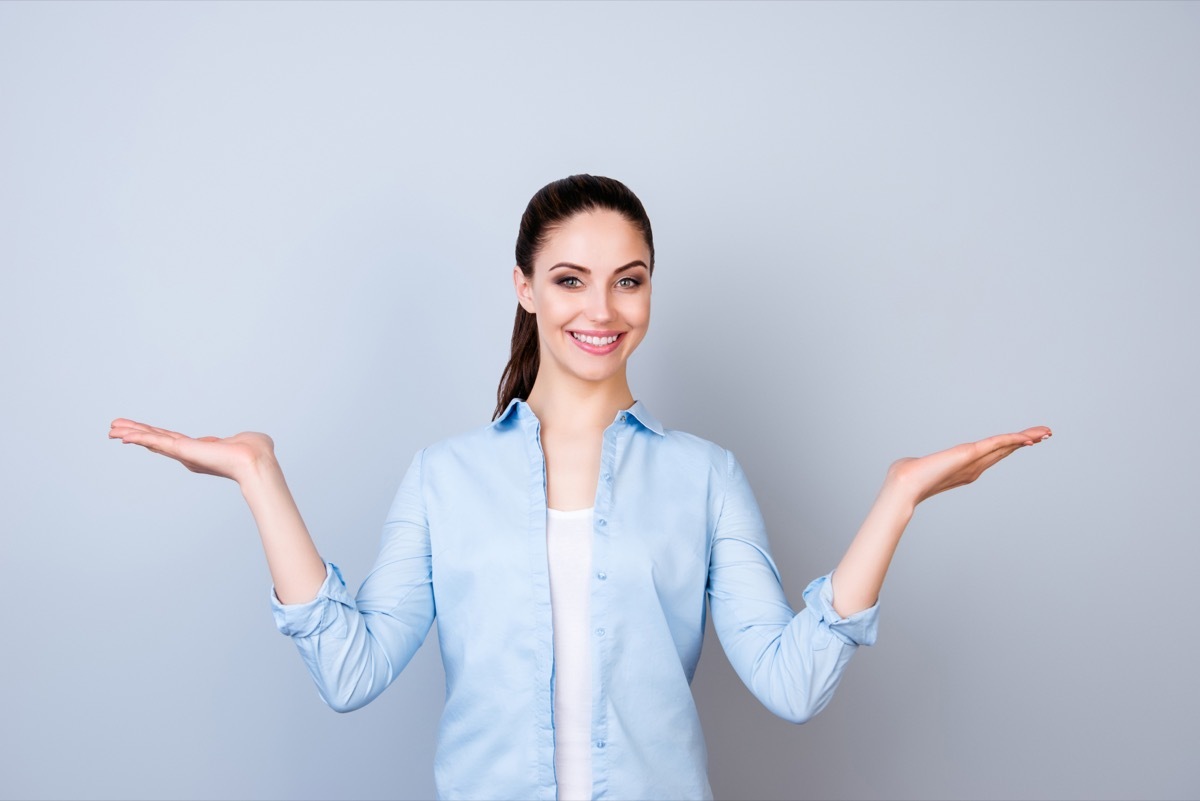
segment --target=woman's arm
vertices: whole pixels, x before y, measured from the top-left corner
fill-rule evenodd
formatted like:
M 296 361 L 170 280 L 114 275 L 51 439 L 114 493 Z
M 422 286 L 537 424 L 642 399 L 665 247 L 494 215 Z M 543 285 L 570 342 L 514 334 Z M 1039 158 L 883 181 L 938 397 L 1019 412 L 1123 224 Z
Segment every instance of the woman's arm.
M 122 418 L 113 421 L 109 437 L 140 445 L 180 462 L 191 471 L 230 478 L 238 483 L 258 526 L 279 603 L 272 602 L 277 627 L 294 641 L 327 705 L 341 713 L 356 709 L 376 698 L 406 666 L 427 635 L 435 616 L 429 532 L 420 488 L 423 451 L 415 456 L 395 497 L 384 528 L 383 545 L 375 565 L 354 599 L 349 595 L 337 567 L 321 558 L 299 513 L 275 456 L 271 438 L 262 433 L 246 432 L 224 439 L 212 437 L 193 438 Z
M 803 594 L 805 608 L 799 613 L 794 612 L 784 592 L 781 577 L 771 555 L 765 523 L 744 471 L 731 452 L 725 451 L 726 467 L 709 555 L 708 594 L 713 625 L 732 666 L 749 689 L 771 712 L 793 723 L 805 723 L 829 704 L 845 669 L 859 645 L 871 645 L 875 640 L 879 607 L 868 609 L 846 620 L 831 607 L 831 588 L 827 574 L 809 583 Z
M 314 599 L 326 577 L 326 567 L 314 544 L 287 485 L 274 453 L 273 442 L 265 433 L 246 432 L 227 438 L 207 437 L 193 438 L 168 430 L 122 418 L 112 421 L 109 436 L 128 444 L 138 444 L 152 451 L 175 459 L 193 472 L 225 477 L 237 482 L 257 524 L 278 599 L 285 604 L 305 603 Z
M 1049 427 L 1037 426 L 1017 433 L 998 435 L 973 443 L 967 443 L 923 457 L 899 459 L 890 466 L 882 488 L 861 527 L 832 576 L 834 610 L 845 618 L 874 605 L 900 538 L 919 503 L 941 492 L 973 482 L 988 468 L 1021 447 L 1030 446 L 1052 436 Z

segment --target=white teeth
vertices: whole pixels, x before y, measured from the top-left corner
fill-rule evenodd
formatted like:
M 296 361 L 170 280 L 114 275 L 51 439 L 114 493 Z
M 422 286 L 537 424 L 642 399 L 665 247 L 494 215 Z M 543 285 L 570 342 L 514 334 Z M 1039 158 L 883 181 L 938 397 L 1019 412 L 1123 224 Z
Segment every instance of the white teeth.
M 581 341 L 597 346 L 604 346 L 616 341 L 617 335 L 606 337 L 598 337 L 578 334 L 573 332 L 572 336 Z

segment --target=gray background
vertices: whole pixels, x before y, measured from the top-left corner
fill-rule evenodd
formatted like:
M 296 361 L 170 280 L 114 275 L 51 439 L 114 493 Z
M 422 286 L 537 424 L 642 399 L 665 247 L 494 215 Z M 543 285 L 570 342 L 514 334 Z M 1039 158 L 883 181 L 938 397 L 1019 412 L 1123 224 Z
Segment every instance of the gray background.
M 1200 264 L 1200 4 L 298 4 L 0 3 L 0 315 L 4 651 L 0 666 L 0 793 L 6 798 L 420 798 L 432 796 L 432 750 L 444 691 L 434 635 L 387 694 L 352 716 L 328 711 L 268 610 L 269 578 L 252 520 L 235 486 L 105 438 L 110 419 L 124 415 L 198 435 L 267 430 L 318 546 L 357 586 L 375 555 L 381 521 L 414 450 L 489 419 L 516 304 L 509 279 L 518 218 L 543 183 L 579 171 L 618 177 L 641 196 L 653 220 L 658 257 L 652 330 L 630 367 L 633 390 L 665 423 L 731 447 L 754 483 L 793 603 L 808 580 L 837 564 L 892 459 L 1045 422 L 1056 438 L 1012 457 L 975 484 L 922 505 L 901 544 L 884 589 L 879 644 L 859 651 L 829 709 L 804 727 L 778 721 L 744 690 L 711 637 L 694 685 L 709 744 L 711 781 L 719 798 L 1196 798 L 1200 793 L 1196 626 L 1197 268 Z

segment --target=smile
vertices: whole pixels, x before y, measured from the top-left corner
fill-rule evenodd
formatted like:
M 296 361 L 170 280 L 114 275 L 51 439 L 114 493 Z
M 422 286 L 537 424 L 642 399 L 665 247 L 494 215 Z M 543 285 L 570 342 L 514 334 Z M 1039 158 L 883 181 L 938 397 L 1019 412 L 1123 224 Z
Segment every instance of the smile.
M 601 337 L 584 335 L 572 332 L 572 336 L 578 340 L 590 344 L 600 346 L 607 345 L 616 341 L 619 335 L 614 335 L 605 337 Z
M 600 336 L 569 332 L 577 345 L 587 352 L 595 354 L 606 354 L 615 350 L 618 342 L 623 334 L 621 333 L 605 336 Z

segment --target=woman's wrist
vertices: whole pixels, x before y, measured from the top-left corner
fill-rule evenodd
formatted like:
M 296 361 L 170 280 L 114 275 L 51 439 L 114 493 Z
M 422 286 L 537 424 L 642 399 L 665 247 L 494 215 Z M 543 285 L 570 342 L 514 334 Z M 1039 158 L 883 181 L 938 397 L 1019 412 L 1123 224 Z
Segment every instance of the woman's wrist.
M 887 475 L 883 477 L 883 486 L 880 490 L 880 499 L 885 504 L 898 510 L 903 510 L 907 509 L 910 516 L 924 498 L 925 487 L 919 486 L 918 478 L 911 469 L 905 469 L 915 459 L 896 459 L 888 468 Z
M 912 475 L 903 471 L 901 462 L 895 462 L 889 467 L 875 505 L 886 508 L 895 513 L 911 517 L 921 499 L 921 488 L 916 486 Z
M 251 495 L 260 495 L 261 491 L 270 487 L 279 485 L 283 479 L 281 467 L 275 456 L 273 448 L 268 449 L 257 449 L 250 454 L 235 479 L 239 485 L 243 495 L 249 500 Z

